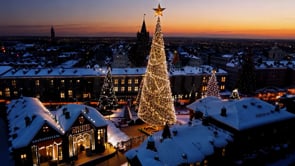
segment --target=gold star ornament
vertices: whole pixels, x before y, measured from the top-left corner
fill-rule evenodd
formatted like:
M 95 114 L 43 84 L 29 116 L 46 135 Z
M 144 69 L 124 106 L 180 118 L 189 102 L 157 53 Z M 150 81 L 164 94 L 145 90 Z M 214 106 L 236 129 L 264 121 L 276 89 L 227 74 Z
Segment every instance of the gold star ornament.
M 166 8 L 161 8 L 160 4 L 158 4 L 158 7 L 153 9 L 155 12 L 155 16 L 162 16 L 163 14 L 162 13 L 165 9 Z

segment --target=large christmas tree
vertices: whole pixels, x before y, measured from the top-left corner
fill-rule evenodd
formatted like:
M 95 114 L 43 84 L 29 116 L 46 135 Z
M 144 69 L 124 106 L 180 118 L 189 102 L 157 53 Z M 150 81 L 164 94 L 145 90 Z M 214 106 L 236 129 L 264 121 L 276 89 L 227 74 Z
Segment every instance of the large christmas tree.
M 103 84 L 99 98 L 99 111 L 103 114 L 111 114 L 111 111 L 109 110 L 115 109 L 117 106 L 117 98 L 113 89 L 113 85 L 111 72 L 111 68 L 110 65 L 107 69 L 107 73 L 104 79 L 104 84 Z
M 211 77 L 210 77 L 207 85 L 207 89 L 206 96 L 211 96 L 220 97 L 219 90 L 219 88 L 215 73 L 217 72 L 214 70 L 212 70 L 212 72 Z
M 164 9 L 159 4 L 157 8 L 154 9 L 157 17 L 157 21 L 156 28 L 153 38 L 149 57 L 146 72 L 143 81 L 140 98 L 138 113 L 139 118 L 145 122 L 151 125 L 158 126 L 163 126 L 166 124 L 174 124 L 176 121 L 175 109 L 174 107 L 169 78 L 167 67 L 166 57 L 165 53 L 163 35 L 161 31 L 160 18 Z

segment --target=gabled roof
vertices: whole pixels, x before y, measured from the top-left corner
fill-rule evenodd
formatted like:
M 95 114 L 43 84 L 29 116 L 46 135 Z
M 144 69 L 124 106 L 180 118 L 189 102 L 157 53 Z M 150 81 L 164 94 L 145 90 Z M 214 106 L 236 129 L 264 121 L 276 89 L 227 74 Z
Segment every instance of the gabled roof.
M 286 109 L 281 109 L 277 111 L 275 110 L 275 106 L 259 99 L 255 98 L 243 98 L 239 100 L 222 100 L 215 97 L 205 97 L 207 98 L 200 99 L 191 104 L 186 107 L 195 111 L 199 111 L 214 119 L 231 127 L 237 130 L 243 130 L 268 124 L 295 118 L 295 115 L 291 113 L 286 111 Z M 220 115 L 222 107 L 226 109 L 226 116 Z
M 10 140 L 12 144 L 11 147 L 15 149 L 24 147 L 28 145 L 40 130 L 43 125 L 46 124 L 62 135 L 64 134 L 64 130 L 61 127 L 55 120 L 53 114 L 46 108 L 43 105 L 37 98 L 25 97 L 21 97 L 20 99 L 12 100 L 7 106 L 7 115 L 9 131 Z M 26 123 L 26 118 L 29 122 L 28 126 Z
M 52 111 L 60 125 L 62 126 L 65 131 L 68 131 L 80 115 L 82 115 L 92 124 L 96 127 L 100 127 L 107 126 L 107 123 L 103 116 L 94 108 L 86 105 L 74 104 L 66 104 L 68 105 L 64 105 L 56 111 Z M 64 113 L 62 112 L 66 111 L 69 112 L 69 118 L 67 119 Z

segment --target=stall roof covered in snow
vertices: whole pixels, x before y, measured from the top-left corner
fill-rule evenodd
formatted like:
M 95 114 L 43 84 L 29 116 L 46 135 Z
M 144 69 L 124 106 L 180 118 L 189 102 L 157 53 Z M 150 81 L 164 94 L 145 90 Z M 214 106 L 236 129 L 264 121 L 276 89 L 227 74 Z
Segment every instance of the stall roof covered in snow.
M 55 121 L 52 113 L 47 109 L 43 105 L 37 98 L 26 97 L 22 97 L 16 100 L 12 100 L 7 106 L 7 116 L 9 129 L 10 133 L 9 133 L 11 144 L 11 148 L 15 149 L 27 146 L 32 140 L 39 131 L 42 126 L 46 124 L 55 130 L 60 134 L 63 135 L 64 131 L 59 124 Z
M 140 162 L 143 166 L 154 165 L 179 165 L 183 163 L 194 163 L 201 162 L 205 157 L 214 154 L 214 147 L 220 148 L 224 147 L 233 140 L 231 134 L 214 126 L 205 126 L 199 121 L 193 121 L 191 125 L 175 125 L 170 128 L 171 134 L 171 138 L 166 138 L 162 140 L 162 131 L 157 132 L 152 135 L 155 145 L 156 151 L 151 150 L 146 148 L 147 146 L 147 142 L 152 139 L 147 139 L 137 148 L 132 149 L 126 152 L 125 155 L 129 160 L 133 160 L 136 156 Z M 171 133 L 177 133 L 175 135 Z
M 56 111 L 53 111 L 53 113 L 55 116 L 55 117 L 59 123 L 63 128 L 67 132 L 70 128 L 78 118 L 81 115 L 83 115 L 88 121 L 94 125 L 94 126 L 99 127 L 107 126 L 107 123 L 103 116 L 94 108 L 89 106 L 77 104 L 66 104 L 68 105 L 64 105 Z M 66 117 L 66 112 L 68 112 L 68 117 Z
M 239 100 L 222 100 L 216 97 L 205 97 L 207 98 L 200 99 L 191 104 L 186 107 L 195 111 L 199 111 L 208 116 L 237 130 L 243 130 L 251 128 L 281 121 L 289 119 L 295 119 L 295 115 L 291 113 L 286 111 L 286 109 L 276 109 L 276 106 L 273 105 L 259 99 L 255 98 L 243 98 Z M 226 116 L 221 116 L 221 109 L 225 108 L 226 112 Z

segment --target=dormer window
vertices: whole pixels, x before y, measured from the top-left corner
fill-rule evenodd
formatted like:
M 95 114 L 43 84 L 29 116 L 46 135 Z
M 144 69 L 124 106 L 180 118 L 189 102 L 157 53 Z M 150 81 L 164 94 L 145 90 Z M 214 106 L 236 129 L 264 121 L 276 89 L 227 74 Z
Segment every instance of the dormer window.
M 49 132 L 49 128 L 46 124 L 45 127 L 44 125 L 42 129 L 43 133 L 45 133 Z
M 79 119 L 79 123 L 82 124 L 83 124 L 85 120 L 83 116 L 80 116 Z

